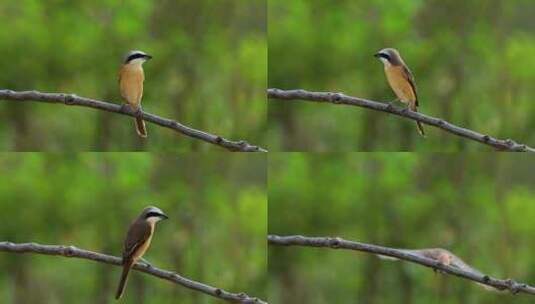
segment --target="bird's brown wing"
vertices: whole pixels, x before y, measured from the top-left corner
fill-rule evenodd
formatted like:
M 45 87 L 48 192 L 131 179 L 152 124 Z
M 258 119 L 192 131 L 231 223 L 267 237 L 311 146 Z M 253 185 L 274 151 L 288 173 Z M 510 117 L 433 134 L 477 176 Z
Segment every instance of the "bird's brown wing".
M 462 270 L 465 271 L 480 275 L 484 275 L 480 271 L 474 268 L 463 261 L 463 260 L 456 256 L 452 254 L 452 266 L 453 266 Z
M 436 260 L 436 256 L 435 252 L 439 251 L 440 250 L 445 251 L 444 249 L 436 248 L 430 248 L 428 249 L 397 249 L 397 250 L 410 254 L 431 259 Z M 398 258 L 387 256 L 381 255 L 377 255 L 379 258 L 387 260 L 399 260 Z
M 405 78 L 407 79 L 411 86 L 414 93 L 415 99 L 415 105 L 418 106 L 419 106 L 417 91 L 414 78 L 413 75 L 409 69 L 406 65 L 403 65 L 403 70 L 402 68 Z
M 129 272 L 136 260 L 134 256 L 138 250 L 142 247 L 150 236 L 151 230 L 147 223 L 144 221 L 140 221 L 136 220 L 130 227 L 128 231 L 127 236 L 125 240 L 123 252 L 123 270 L 116 294 L 116 299 L 120 299 L 122 297 L 126 284 Z
M 460 258 L 446 249 L 438 248 L 428 248 L 430 249 L 406 250 L 404 251 L 406 252 L 436 260 L 437 260 L 439 256 L 443 254 L 447 254 L 451 259 L 449 266 L 452 266 L 461 270 L 473 273 L 479 275 L 484 275 L 480 271 L 474 268 L 466 263 Z
M 449 253 L 447 250 L 439 248 L 425 248 L 421 249 L 410 249 L 404 250 L 404 252 L 423 257 L 430 259 L 437 260 L 437 256 L 441 253 L 443 252 L 445 253 Z
M 460 269 L 480 276 L 484 276 L 484 274 L 480 271 L 474 268 L 466 263 L 461 259 L 458 257 L 454 255 L 452 255 L 452 266 L 454 266 Z M 492 286 L 484 284 L 478 282 L 475 284 L 477 284 L 489 291 L 497 292 L 500 291 Z
M 145 221 L 135 221 L 128 230 L 127 237 L 125 240 L 123 254 L 123 260 L 132 256 L 147 240 L 150 236 L 151 230 L 149 224 Z

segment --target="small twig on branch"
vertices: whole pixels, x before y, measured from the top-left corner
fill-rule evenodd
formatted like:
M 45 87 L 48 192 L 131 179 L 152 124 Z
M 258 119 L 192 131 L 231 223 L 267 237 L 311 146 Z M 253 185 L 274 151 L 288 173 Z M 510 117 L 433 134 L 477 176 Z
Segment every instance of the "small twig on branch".
M 306 237 L 298 235 L 292 236 L 286 236 L 268 235 L 268 241 L 270 245 L 291 246 L 326 247 L 327 248 L 352 250 L 370 253 L 378 255 L 387 256 L 419 264 L 446 273 L 460 277 L 493 287 L 499 290 L 508 290 L 515 294 L 521 292 L 535 295 L 535 287 L 527 284 L 517 282 L 511 279 L 504 280 L 493 278 L 487 275 L 481 275 L 473 272 L 465 271 L 455 267 L 445 265 L 438 261 L 408 253 L 404 250 L 345 240 L 340 238 L 326 237 Z
M 299 100 L 356 106 L 392 114 L 424 123 L 444 130 L 448 132 L 464 138 L 479 142 L 501 151 L 526 152 L 535 152 L 535 149 L 524 144 L 520 144 L 510 139 L 501 140 L 491 136 L 482 134 L 469 129 L 463 128 L 452 124 L 442 119 L 411 111 L 406 108 L 396 107 L 390 104 L 381 102 L 373 101 L 355 97 L 348 96 L 341 93 L 323 92 L 312 92 L 304 90 L 284 90 L 273 88 L 267 90 L 268 98 L 282 100 Z
M 121 105 L 83 97 L 76 96 L 75 94 L 53 93 L 44 93 L 36 91 L 24 91 L 18 92 L 10 90 L 0 90 L 0 99 L 16 101 L 32 101 L 81 106 L 102 110 L 129 116 L 136 117 L 136 113 L 133 109 Z M 142 115 L 144 120 L 173 130 L 187 136 L 207 142 L 224 148 L 231 151 L 250 152 L 268 152 L 263 148 L 252 145 L 244 141 L 232 141 L 217 135 L 212 134 L 186 126 L 176 121 L 145 112 Z
M 81 249 L 72 246 L 54 245 L 44 245 L 33 243 L 27 243 L 17 244 L 9 242 L 0 242 L 0 251 L 16 253 L 30 253 L 71 257 L 90 260 L 94 261 L 118 266 L 122 266 L 121 262 L 121 258 Z M 134 267 L 134 269 L 183 286 L 190 289 L 221 299 L 231 302 L 254 304 L 266 304 L 268 303 L 257 298 L 251 297 L 244 293 L 232 293 L 219 288 L 213 287 L 181 276 L 174 272 L 160 269 L 141 263 L 137 263 Z

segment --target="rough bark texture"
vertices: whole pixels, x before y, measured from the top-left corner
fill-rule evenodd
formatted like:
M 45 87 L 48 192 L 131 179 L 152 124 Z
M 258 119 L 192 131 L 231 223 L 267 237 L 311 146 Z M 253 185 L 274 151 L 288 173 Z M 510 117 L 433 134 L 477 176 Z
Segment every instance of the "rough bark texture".
M 192 128 L 170 119 L 160 117 L 156 115 L 144 112 L 138 114 L 129 107 L 88 98 L 77 96 L 73 94 L 55 93 L 44 93 L 36 91 L 24 91 L 18 92 L 10 90 L 0 90 L 0 100 L 25 101 L 31 101 L 63 104 L 68 105 L 73 105 L 87 107 L 130 116 L 135 117 L 139 115 L 146 121 L 171 129 L 184 135 L 210 143 L 224 148 L 231 151 L 250 152 L 268 152 L 263 148 L 250 144 L 245 141 L 232 141 L 216 135 Z
M 398 249 L 351 241 L 335 237 L 307 237 L 298 235 L 290 236 L 286 236 L 268 235 L 268 239 L 269 245 L 321 247 L 336 249 L 344 249 L 365 252 L 383 256 L 391 257 L 402 260 L 419 264 L 436 270 L 480 283 L 501 290 L 508 290 L 515 294 L 520 292 L 535 295 L 535 287 L 523 283 L 519 283 L 511 279 L 502 280 L 475 272 L 467 271 L 454 267 L 443 264 L 439 261 L 412 254 L 407 250 Z
M 526 152 L 535 152 L 535 149 L 524 144 L 518 143 L 510 139 L 498 139 L 489 135 L 482 134 L 475 131 L 457 126 L 442 119 L 433 117 L 417 112 L 410 111 L 406 108 L 399 108 L 387 103 L 373 101 L 355 97 L 348 96 L 340 93 L 324 92 L 312 92 L 304 90 L 284 90 L 273 88 L 267 90 L 268 98 L 282 100 L 301 100 L 317 102 L 356 106 L 392 114 L 439 128 L 455 135 L 487 145 L 501 151 Z
M 44 245 L 33 243 L 27 243 L 17 244 L 9 242 L 0 242 L 0 251 L 16 253 L 30 253 L 79 258 L 118 266 L 122 266 L 121 262 L 121 258 L 81 249 L 72 246 L 56 245 Z M 185 278 L 174 272 L 164 270 L 149 266 L 143 263 L 138 263 L 134 265 L 133 269 L 143 272 L 205 294 L 231 302 L 253 304 L 266 304 L 268 303 L 257 298 L 251 297 L 244 293 L 234 293 L 202 283 Z

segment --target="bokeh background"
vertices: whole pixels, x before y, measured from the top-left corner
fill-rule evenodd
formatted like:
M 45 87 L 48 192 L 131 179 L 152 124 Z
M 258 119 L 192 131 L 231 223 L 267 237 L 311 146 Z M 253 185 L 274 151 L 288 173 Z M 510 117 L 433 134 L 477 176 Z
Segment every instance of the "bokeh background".
M 4 89 L 70 93 L 116 103 L 123 103 L 118 87 L 118 72 L 126 52 L 133 49 L 141 49 L 155 57 L 145 65 L 145 89 L 142 104 L 145 111 L 178 121 L 189 126 L 235 140 L 242 139 L 261 146 L 265 138 L 266 110 L 265 86 L 267 81 L 266 4 L 264 0 L 155 0 L 149 1 L 93 0 L 59 1 L 17 0 L 2 0 L 0 4 L 0 18 L 3 24 L 0 30 L 0 56 L 3 62 L 0 77 L 0 88 Z M 0 101 L 0 151 L 169 151 L 214 150 L 221 149 L 149 123 L 147 140 L 138 139 L 130 117 L 84 108 L 29 102 Z
M 0 154 L 0 223 L 0 241 L 71 245 L 120 257 L 127 228 L 145 206 L 153 203 L 169 215 L 170 219 L 159 224 L 151 246 L 144 257 L 155 266 L 177 272 L 186 277 L 235 292 L 243 292 L 265 299 L 267 256 L 266 252 L 267 206 L 265 172 L 266 161 L 263 155 L 225 154 L 216 153 L 200 155 L 157 156 L 144 153 L 76 154 Z M 120 267 L 84 260 L 33 254 L 17 254 L 0 252 L 0 297 L 4 303 L 115 303 L 114 297 L 121 271 Z M 124 303 L 219 303 L 218 299 L 196 292 L 157 278 L 134 271 L 131 275 L 123 299 Z
M 474 153 L 453 155 L 449 154 L 355 153 L 318 155 L 297 153 L 290 155 L 275 155 L 269 159 L 269 212 L 268 233 L 286 235 L 301 234 L 311 236 L 339 236 L 347 239 L 391 247 L 406 248 L 442 247 L 450 250 L 482 272 L 498 278 L 511 278 L 535 285 L 535 197 L 534 182 L 535 158 L 515 155 Z M 303 247 L 287 247 L 269 246 L 269 287 L 270 303 L 397 303 L 534 303 L 531 295 L 516 295 L 489 292 L 472 282 L 451 276 L 435 274 L 432 270 L 412 263 L 381 260 L 372 255 L 361 252 Z
M 394 47 L 398 49 L 414 74 L 420 97 L 420 111 L 426 114 L 443 118 L 455 124 L 487 134 L 535 145 L 535 85 L 535 50 L 535 2 L 531 0 L 502 1 L 498 0 L 344 0 L 336 1 L 314 0 L 270 0 L 268 4 L 269 86 L 285 89 L 301 88 L 316 91 L 333 91 L 379 101 L 391 101 L 396 98 L 385 80 L 382 63 L 371 55 L 385 47 Z M 450 135 L 433 127 L 427 127 L 427 139 L 420 138 L 413 121 L 361 108 L 292 101 L 287 102 L 271 100 L 269 104 L 269 145 L 271 150 L 320 151 L 489 151 L 488 147 Z

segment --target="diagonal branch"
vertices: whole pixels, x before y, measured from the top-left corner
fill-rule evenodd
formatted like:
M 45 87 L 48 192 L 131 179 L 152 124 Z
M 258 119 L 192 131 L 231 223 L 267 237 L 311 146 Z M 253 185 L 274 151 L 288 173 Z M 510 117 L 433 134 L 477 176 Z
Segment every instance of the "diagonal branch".
M 121 258 L 81 249 L 72 246 L 54 245 L 44 245 L 33 243 L 25 243 L 17 244 L 9 242 L 0 242 L 0 251 L 16 253 L 31 253 L 49 255 L 54 255 L 84 259 L 118 266 L 122 266 L 121 262 Z M 266 304 L 268 303 L 257 298 L 251 297 L 244 293 L 233 293 L 186 278 L 179 275 L 177 273 L 152 267 L 142 263 L 137 263 L 134 267 L 134 269 L 183 286 L 190 289 L 221 299 L 231 302 L 253 304 Z
M 341 93 L 321 92 L 312 92 L 304 90 L 284 90 L 272 88 L 267 90 L 267 94 L 269 99 L 290 100 L 299 100 L 356 106 L 392 114 L 424 123 L 444 130 L 455 135 L 487 145 L 501 151 L 526 152 L 535 152 L 535 149 L 524 144 L 520 144 L 510 139 L 503 140 L 468 129 L 457 126 L 442 119 L 411 111 L 406 108 L 399 108 L 387 103 L 373 101 L 355 97 L 348 96 Z
M 32 101 L 70 105 L 82 106 L 120 114 L 135 117 L 137 112 L 130 108 L 116 104 L 88 98 L 76 96 L 75 94 L 53 93 L 44 93 L 36 91 L 24 91 L 0 90 L 0 99 L 16 101 Z M 232 141 L 216 135 L 189 127 L 171 119 L 164 118 L 143 111 L 142 116 L 144 120 L 173 130 L 187 136 L 207 142 L 224 148 L 231 151 L 252 152 L 268 152 L 264 148 L 250 144 L 244 141 Z
M 493 278 L 487 275 L 483 275 L 443 264 L 438 261 L 409 253 L 404 250 L 345 240 L 340 238 L 324 237 L 306 237 L 298 235 L 292 236 L 286 236 L 268 235 L 268 241 L 270 245 L 291 246 L 325 247 L 335 249 L 342 249 L 358 251 L 370 253 L 378 255 L 387 256 L 419 264 L 437 270 L 493 287 L 499 290 L 508 290 L 515 294 L 521 292 L 535 295 L 535 287 L 523 283 L 519 283 L 511 279 L 504 280 Z

